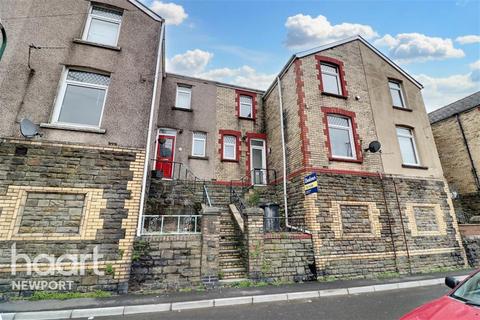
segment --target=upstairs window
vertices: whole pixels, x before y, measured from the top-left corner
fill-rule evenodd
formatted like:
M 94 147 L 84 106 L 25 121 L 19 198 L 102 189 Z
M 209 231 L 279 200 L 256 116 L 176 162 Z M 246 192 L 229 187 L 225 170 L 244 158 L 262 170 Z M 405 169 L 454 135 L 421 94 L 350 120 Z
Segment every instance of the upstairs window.
M 91 42 L 113 46 L 117 46 L 122 18 L 122 12 L 99 6 L 91 6 L 85 27 L 82 39 Z
M 251 96 L 241 95 L 239 96 L 240 102 L 240 114 L 239 112 L 240 117 L 245 118 L 253 118 L 253 100 Z
M 176 100 L 175 107 L 181 109 L 191 109 L 191 87 L 179 85 L 177 85 Z
M 203 132 L 194 132 L 193 134 L 192 149 L 192 156 L 199 157 L 205 157 L 206 155 L 206 140 L 207 134 Z
M 347 117 L 345 117 L 334 115 L 328 115 L 327 117 L 329 134 L 330 144 L 332 157 L 337 158 L 352 159 L 356 159 L 356 154 L 355 150 L 353 133 L 351 119 Z
M 339 68 L 334 65 L 323 63 L 321 63 L 321 74 L 323 86 L 323 91 L 329 93 L 337 95 L 342 95 L 341 82 L 339 72 Z
M 406 108 L 406 106 L 402 90 L 401 83 L 397 81 L 390 80 L 389 83 L 390 94 L 391 94 L 393 106 L 396 107 L 402 108 Z
M 408 165 L 419 165 L 419 160 L 415 140 L 413 130 L 409 128 L 403 127 L 396 127 L 397 136 L 403 161 L 403 164 Z
M 223 159 L 226 160 L 237 160 L 237 156 L 236 152 L 237 146 L 236 147 L 237 141 L 237 137 L 232 135 L 224 135 L 223 138 Z
M 59 94 L 57 98 L 53 116 L 53 122 L 95 127 L 99 127 L 110 81 L 110 77 L 106 75 L 89 72 L 70 69 L 66 69 L 62 77 Z

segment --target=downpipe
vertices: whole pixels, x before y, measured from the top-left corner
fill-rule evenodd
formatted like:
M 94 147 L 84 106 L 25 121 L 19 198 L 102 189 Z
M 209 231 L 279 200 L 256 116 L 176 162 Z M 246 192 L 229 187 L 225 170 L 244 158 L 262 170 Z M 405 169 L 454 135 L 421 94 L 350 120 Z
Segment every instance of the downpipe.
M 150 156 L 151 144 L 154 118 L 154 114 L 156 99 L 158 81 L 160 70 L 160 64 L 162 57 L 163 42 L 165 26 L 165 21 L 162 21 L 161 31 L 160 34 L 157 54 L 155 75 L 154 77 L 154 81 L 151 104 L 148 130 L 144 165 L 144 169 L 141 190 L 141 197 L 140 202 L 139 217 L 137 225 L 137 236 L 141 236 L 141 230 L 143 230 L 143 218 L 145 206 L 145 197 L 149 163 Z

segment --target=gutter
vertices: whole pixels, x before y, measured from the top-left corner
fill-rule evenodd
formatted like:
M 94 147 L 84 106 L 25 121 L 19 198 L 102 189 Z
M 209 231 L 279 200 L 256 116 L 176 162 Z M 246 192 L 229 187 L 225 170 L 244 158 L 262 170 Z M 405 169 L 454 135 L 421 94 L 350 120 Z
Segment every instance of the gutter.
M 472 170 L 477 187 L 477 190 L 480 191 L 480 180 L 477 169 L 476 169 L 475 165 L 467 139 L 464 130 L 462 122 L 459 113 L 456 113 L 455 116 L 457 120 L 463 139 L 464 144 L 466 148 L 467 152 L 472 168 Z
M 155 108 L 159 74 L 160 64 L 162 60 L 163 54 L 163 41 L 164 37 L 165 23 L 162 23 L 157 54 L 156 65 L 155 73 L 150 112 L 149 121 L 149 125 L 147 135 L 147 139 L 145 156 L 143 177 L 142 182 L 141 191 L 141 195 L 139 213 L 139 218 L 137 224 L 137 236 L 141 236 L 141 231 L 143 228 L 143 218 L 145 203 L 146 184 L 147 182 L 149 162 L 150 157 L 152 130 L 153 132 L 154 112 Z

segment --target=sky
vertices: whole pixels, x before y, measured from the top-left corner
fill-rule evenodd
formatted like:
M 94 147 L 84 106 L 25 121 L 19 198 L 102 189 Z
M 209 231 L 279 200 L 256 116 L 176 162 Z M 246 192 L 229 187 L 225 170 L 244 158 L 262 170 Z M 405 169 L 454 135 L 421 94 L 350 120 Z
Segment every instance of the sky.
M 166 41 L 167 71 L 261 89 L 267 88 L 290 57 L 294 53 L 355 35 L 360 34 L 425 86 L 422 92 L 428 112 L 434 110 L 480 90 L 480 0 L 392 1 L 229 1 L 177 0 L 173 1 L 141 0 L 166 20 Z

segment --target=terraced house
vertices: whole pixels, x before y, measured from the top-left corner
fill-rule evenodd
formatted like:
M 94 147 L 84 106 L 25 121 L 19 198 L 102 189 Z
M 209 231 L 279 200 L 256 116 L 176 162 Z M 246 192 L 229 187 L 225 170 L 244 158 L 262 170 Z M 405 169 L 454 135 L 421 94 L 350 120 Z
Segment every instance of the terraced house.
M 6 278 L 13 278 L 10 265 L 13 242 L 16 255 L 91 253 L 97 245 L 103 255 L 100 264 L 103 276 L 91 272 L 71 277 L 77 290 L 131 290 L 174 289 L 248 278 L 302 281 L 325 277 L 346 277 L 388 273 L 426 272 L 436 268 L 465 266 L 466 260 L 448 187 L 445 181 L 418 82 L 361 37 L 350 38 L 292 56 L 266 91 L 167 73 L 163 69 L 163 20 L 134 0 L 88 2 L 65 0 L 57 17 L 43 17 L 48 8 L 33 1 L 1 1 L 7 8 L 2 19 L 8 30 L 23 37 L 14 37 L 0 65 L 0 87 L 2 110 L 6 110 L 0 129 L 0 220 L 1 270 Z M 41 135 L 21 137 L 18 123 L 26 117 L 38 125 Z M 31 279 L 22 255 L 17 269 L 23 279 Z M 56 25 L 65 25 L 64 32 L 54 35 L 49 31 Z M 1 285 L 5 291 L 12 290 L 9 283 Z M 30 19 L 7 19 L 14 16 Z

